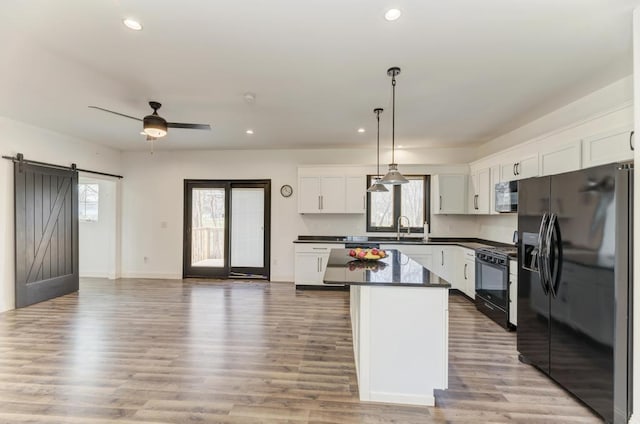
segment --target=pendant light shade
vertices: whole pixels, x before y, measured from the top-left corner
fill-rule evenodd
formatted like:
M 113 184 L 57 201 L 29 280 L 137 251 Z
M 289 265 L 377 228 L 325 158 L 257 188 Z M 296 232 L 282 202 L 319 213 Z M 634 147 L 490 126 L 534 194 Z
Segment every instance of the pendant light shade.
M 387 73 L 392 79 L 392 160 L 390 164 L 388 173 L 384 176 L 380 182 L 383 184 L 394 185 L 405 184 L 409 182 L 398 170 L 398 166 L 395 162 L 395 98 L 396 76 L 400 74 L 400 67 L 393 67 L 388 69 Z
M 388 192 L 388 189 L 381 183 L 379 161 L 379 156 L 380 148 L 379 144 L 380 126 L 380 115 L 384 110 L 381 108 L 377 108 L 373 110 L 376 115 L 377 121 L 377 175 L 372 184 L 367 190 L 367 192 Z
M 410 182 L 397 170 L 397 164 L 393 163 L 389 165 L 389 170 L 387 174 L 382 178 L 381 183 L 384 184 L 395 185 L 404 184 Z
M 371 186 L 367 189 L 367 192 L 388 192 L 389 190 L 380 182 L 382 178 L 376 177 L 373 182 Z

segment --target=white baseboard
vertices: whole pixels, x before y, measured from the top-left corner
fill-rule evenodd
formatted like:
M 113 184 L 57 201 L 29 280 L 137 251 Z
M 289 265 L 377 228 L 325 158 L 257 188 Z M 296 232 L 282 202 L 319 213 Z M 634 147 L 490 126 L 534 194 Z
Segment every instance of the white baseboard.
M 130 272 L 123 272 L 120 278 L 128 278 L 151 279 L 182 279 L 182 274 L 153 273 Z
M 380 402 L 415 405 L 428 406 L 435 406 L 435 397 L 432 395 L 416 395 L 392 393 L 378 392 L 372 392 L 371 391 L 369 401 Z
M 94 272 L 81 272 L 79 275 L 80 278 L 110 278 L 110 276 L 108 273 Z
M 640 424 L 640 413 L 633 413 L 628 423 L 629 424 Z

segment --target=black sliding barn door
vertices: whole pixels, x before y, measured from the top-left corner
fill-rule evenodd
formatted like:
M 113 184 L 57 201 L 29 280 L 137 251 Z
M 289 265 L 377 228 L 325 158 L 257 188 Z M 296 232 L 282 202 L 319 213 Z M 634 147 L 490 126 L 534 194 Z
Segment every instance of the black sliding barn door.
M 78 172 L 26 164 L 14 163 L 15 210 L 16 308 L 22 307 L 78 291 L 79 284 L 78 261 L 78 201 L 77 194 Z

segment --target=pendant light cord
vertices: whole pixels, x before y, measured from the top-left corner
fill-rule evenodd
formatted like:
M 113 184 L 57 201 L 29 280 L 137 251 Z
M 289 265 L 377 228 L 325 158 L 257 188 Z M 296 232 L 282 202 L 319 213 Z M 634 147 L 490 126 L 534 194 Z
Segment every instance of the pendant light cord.
M 395 163 L 395 94 L 396 82 L 395 75 L 393 75 L 392 78 L 392 159 L 391 163 Z
M 380 140 L 380 114 L 382 111 L 382 109 L 377 109 L 375 110 L 377 117 L 377 173 L 376 178 L 378 179 L 380 178 L 379 161 Z

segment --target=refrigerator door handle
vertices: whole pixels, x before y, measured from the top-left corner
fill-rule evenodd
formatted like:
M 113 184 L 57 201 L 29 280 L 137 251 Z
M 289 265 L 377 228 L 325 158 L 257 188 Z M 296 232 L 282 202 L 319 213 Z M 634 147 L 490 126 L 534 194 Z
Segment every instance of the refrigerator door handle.
M 544 255 L 543 255 L 545 279 L 552 296 L 555 298 L 557 297 L 557 290 L 559 287 L 559 280 L 560 276 L 559 265 L 560 265 L 558 261 L 561 259 L 561 249 L 559 241 L 559 233 L 557 217 L 556 213 L 551 213 L 547 227 L 544 243 Z M 555 276 L 552 268 L 551 257 L 552 250 L 557 247 L 559 254 L 554 256 L 554 262 L 558 262 L 555 268 Z M 557 242 L 557 246 L 553 247 L 552 244 L 554 232 L 556 233 Z
M 548 283 L 546 279 L 545 260 L 546 252 L 544 246 L 544 242 L 543 238 L 545 233 L 547 220 L 548 220 L 549 216 L 546 211 L 543 215 L 539 229 L 537 246 L 534 250 L 535 259 L 532 259 L 532 267 L 534 261 L 537 262 L 537 270 L 542 288 L 545 296 L 549 293 Z

